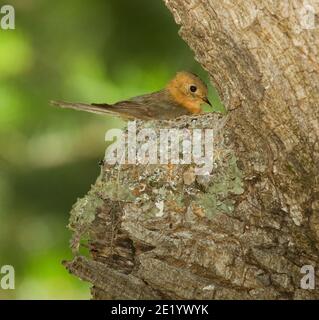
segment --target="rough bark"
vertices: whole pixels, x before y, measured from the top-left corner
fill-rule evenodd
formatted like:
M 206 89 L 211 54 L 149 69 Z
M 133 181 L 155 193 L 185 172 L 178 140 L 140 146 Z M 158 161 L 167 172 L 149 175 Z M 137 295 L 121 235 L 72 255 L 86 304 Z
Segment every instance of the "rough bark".
M 193 118 L 181 118 L 172 125 L 176 128 L 214 128 L 215 165 L 210 177 L 189 179 L 190 166 L 131 166 L 103 166 L 99 178 L 87 196 L 76 204 L 72 212 L 71 223 L 74 233 L 73 245 L 77 246 L 79 238 L 87 233 L 91 258 L 77 257 L 66 265 L 71 272 L 93 284 L 92 293 L 95 299 L 143 298 L 190 299 L 319 299 L 319 142 L 319 23 L 316 18 L 314 29 L 305 29 L 305 2 L 300 0 L 281 1 L 271 0 L 164 0 L 181 27 L 180 34 L 194 51 L 196 58 L 207 71 L 228 111 L 227 117 L 210 114 Z M 316 271 L 316 290 L 300 289 L 300 268 L 304 265 L 313 265 Z M 146 124 L 157 129 L 172 126 L 171 121 Z M 159 217 L 155 203 L 164 201 L 164 214 Z M 319 13 L 319 2 L 308 0 L 315 12 Z

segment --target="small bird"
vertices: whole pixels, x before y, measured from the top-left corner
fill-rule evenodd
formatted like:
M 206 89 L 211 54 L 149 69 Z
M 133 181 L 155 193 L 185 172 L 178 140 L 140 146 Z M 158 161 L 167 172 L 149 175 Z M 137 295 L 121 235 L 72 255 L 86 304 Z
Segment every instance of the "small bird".
M 90 104 L 76 103 L 72 103 L 56 101 L 51 101 L 51 104 L 57 106 L 64 108 L 68 108 L 100 114 L 109 114 L 119 116 L 126 119 L 159 120 L 175 119 L 180 116 L 185 115 L 198 114 L 202 112 L 201 105 L 206 103 L 212 106 L 208 99 L 208 90 L 206 85 L 196 74 L 183 71 L 177 73 L 175 77 L 169 82 L 164 89 L 156 92 L 135 97 L 128 100 L 118 102 L 114 104 L 96 103 Z

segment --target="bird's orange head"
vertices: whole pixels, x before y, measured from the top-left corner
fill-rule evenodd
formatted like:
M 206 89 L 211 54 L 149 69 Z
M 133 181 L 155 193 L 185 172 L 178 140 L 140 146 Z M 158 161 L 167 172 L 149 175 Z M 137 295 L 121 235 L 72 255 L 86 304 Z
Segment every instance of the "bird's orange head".
M 206 85 L 199 77 L 194 74 L 187 72 L 183 71 L 177 73 L 175 77 L 169 82 L 166 88 L 169 92 L 173 100 L 177 103 L 185 108 L 190 112 L 195 114 L 201 112 L 201 105 L 204 103 L 211 105 L 208 99 L 208 90 Z

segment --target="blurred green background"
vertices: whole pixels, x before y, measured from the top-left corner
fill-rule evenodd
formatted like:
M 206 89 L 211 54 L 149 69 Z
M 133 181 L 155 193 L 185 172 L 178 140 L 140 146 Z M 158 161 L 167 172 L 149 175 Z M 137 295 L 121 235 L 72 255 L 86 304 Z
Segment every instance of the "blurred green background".
M 0 299 L 86 299 L 90 298 L 89 285 L 68 274 L 60 262 L 72 257 L 69 248 L 70 233 L 66 228 L 70 209 L 75 201 L 86 193 L 99 174 L 98 162 L 103 158 L 105 148 L 104 135 L 107 129 L 125 125 L 118 119 L 68 110 L 56 109 L 49 106 L 48 101 L 54 99 L 82 102 L 111 102 L 159 89 L 179 70 L 188 70 L 198 73 L 207 82 L 207 76 L 193 58 L 193 54 L 177 33 L 178 29 L 163 1 L 132 0 L 11 0 L 1 4 L 12 4 L 16 11 L 16 30 L 0 31 L 0 265 L 14 265 L 16 274 L 15 290 L 0 290 Z M 210 98 L 217 108 L 222 108 L 216 94 L 211 87 Z

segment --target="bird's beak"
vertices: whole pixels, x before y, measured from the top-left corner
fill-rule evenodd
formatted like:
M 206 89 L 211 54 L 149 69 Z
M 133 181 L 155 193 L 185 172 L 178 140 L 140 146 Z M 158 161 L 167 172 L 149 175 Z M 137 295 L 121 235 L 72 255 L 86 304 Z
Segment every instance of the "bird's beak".
M 207 97 L 205 97 L 204 96 L 203 101 L 212 107 L 212 105 L 210 101 L 209 101 Z

